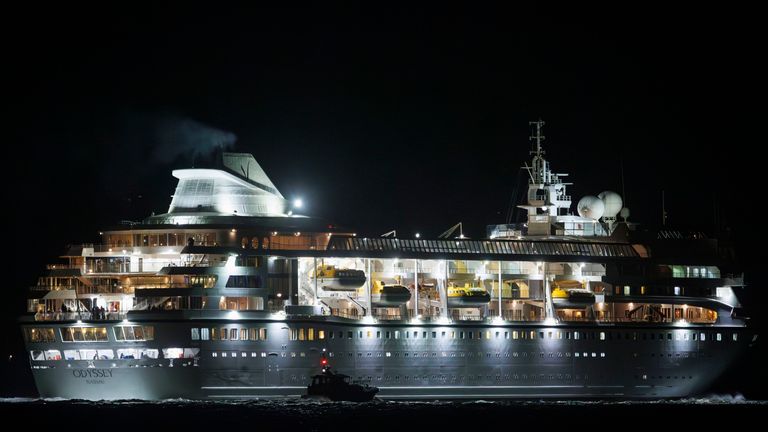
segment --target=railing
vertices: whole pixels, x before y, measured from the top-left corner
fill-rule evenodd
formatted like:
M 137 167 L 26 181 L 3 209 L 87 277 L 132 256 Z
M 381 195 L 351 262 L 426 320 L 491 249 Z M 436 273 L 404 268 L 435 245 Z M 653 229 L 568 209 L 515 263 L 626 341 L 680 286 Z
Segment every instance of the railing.
M 35 314 L 35 321 L 61 321 L 84 320 L 121 320 L 127 318 L 127 312 L 122 311 L 120 312 L 105 312 L 103 318 L 99 317 L 100 313 L 95 315 L 90 312 L 47 312 L 45 313 L 39 312 Z

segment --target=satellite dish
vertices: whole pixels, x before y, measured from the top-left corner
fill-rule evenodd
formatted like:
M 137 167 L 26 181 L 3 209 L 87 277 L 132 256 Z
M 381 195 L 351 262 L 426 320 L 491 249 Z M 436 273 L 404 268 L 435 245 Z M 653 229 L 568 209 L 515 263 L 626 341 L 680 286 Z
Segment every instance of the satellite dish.
M 603 191 L 597 196 L 602 200 L 604 204 L 604 211 L 602 216 L 608 218 L 615 218 L 619 213 L 623 206 L 623 200 L 619 194 L 611 191 Z
M 626 221 L 630 215 L 630 211 L 629 209 L 625 207 L 626 208 L 622 208 L 620 212 L 620 216 L 624 219 L 625 223 Z
M 605 205 L 601 199 L 595 196 L 585 196 L 578 202 L 577 207 L 578 214 L 582 217 L 596 220 L 603 216 L 605 209 Z

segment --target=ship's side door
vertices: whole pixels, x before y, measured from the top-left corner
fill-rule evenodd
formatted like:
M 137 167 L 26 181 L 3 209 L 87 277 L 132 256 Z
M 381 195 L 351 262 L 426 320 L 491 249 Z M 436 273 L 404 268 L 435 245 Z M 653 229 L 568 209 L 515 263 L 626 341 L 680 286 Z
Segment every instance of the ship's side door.
M 266 359 L 265 378 L 265 386 L 277 386 L 281 385 L 281 373 L 279 365 L 280 355 L 276 352 L 269 352 Z

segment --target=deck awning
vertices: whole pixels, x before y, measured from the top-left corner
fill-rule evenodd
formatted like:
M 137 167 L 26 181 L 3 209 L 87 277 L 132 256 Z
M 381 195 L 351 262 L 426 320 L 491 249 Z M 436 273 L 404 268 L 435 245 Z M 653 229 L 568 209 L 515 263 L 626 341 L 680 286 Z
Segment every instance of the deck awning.
M 45 300 L 60 300 L 77 299 L 76 290 L 52 290 L 46 294 L 43 298 Z
M 188 296 L 192 294 L 193 290 L 192 288 L 143 288 L 135 290 L 135 298 L 154 297 L 167 297 L 184 296 Z
M 123 294 L 113 293 L 88 293 L 84 294 L 79 294 L 77 298 L 84 299 L 101 299 L 105 301 L 122 301 L 124 296 Z

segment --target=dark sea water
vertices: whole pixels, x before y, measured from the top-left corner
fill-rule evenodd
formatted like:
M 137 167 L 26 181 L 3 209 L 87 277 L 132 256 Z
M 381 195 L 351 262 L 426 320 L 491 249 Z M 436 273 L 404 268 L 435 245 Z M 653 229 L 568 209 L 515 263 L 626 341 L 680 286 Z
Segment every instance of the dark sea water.
M 752 418 L 764 417 L 768 412 L 768 401 L 747 400 L 740 395 L 716 395 L 694 399 L 642 401 L 545 401 L 540 400 L 512 401 L 374 401 L 369 403 L 323 402 L 302 400 L 228 401 L 211 402 L 182 400 L 97 402 L 49 399 L 8 398 L 0 399 L 0 414 L 5 421 L 21 421 L 37 430 L 57 430 L 77 428 L 83 430 L 156 430 L 161 427 L 171 430 L 195 430 L 216 428 L 216 432 L 234 431 L 297 430 L 422 430 L 427 431 L 470 427 L 475 430 L 513 431 L 522 426 L 565 428 L 611 430 L 628 429 L 667 430 L 671 426 L 682 426 L 688 430 L 694 426 L 710 427 L 723 421 L 735 427 Z

